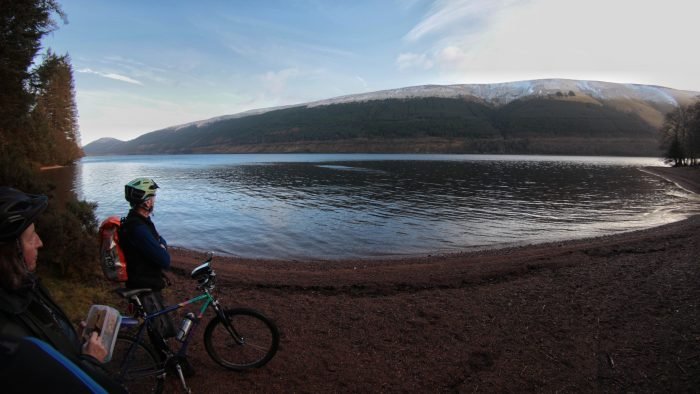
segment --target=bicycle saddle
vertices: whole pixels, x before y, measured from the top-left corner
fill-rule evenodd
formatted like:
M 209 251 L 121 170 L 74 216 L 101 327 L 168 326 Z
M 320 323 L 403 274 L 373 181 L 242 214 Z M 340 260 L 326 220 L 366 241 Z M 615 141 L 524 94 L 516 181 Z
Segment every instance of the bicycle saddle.
M 149 288 L 133 289 L 119 288 L 114 291 L 123 298 L 130 298 L 134 296 L 137 296 L 142 294 L 149 293 L 153 290 Z

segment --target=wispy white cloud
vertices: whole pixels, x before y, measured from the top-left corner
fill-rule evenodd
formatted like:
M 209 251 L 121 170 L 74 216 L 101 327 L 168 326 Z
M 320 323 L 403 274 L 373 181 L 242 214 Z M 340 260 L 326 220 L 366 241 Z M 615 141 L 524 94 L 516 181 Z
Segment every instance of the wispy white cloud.
M 127 70 L 130 75 L 133 75 L 139 78 L 144 78 L 154 80 L 158 82 L 164 82 L 167 80 L 159 76 L 169 72 L 165 68 L 147 64 L 137 60 L 117 55 L 109 55 L 99 60 L 99 62 L 111 68 Z
M 429 59 L 428 55 L 424 54 L 408 53 L 402 53 L 396 58 L 396 63 L 399 69 L 399 70 L 403 70 L 413 68 L 417 68 L 427 70 L 433 67 L 433 61 Z
M 418 4 L 424 0 L 395 0 L 395 2 L 401 10 L 407 11 L 410 10 Z
M 475 31 L 484 24 L 498 11 L 516 2 L 516 0 L 438 0 L 433 5 L 429 13 L 414 27 L 404 36 L 405 40 L 411 42 L 417 41 L 426 36 L 452 29 L 456 27 L 462 34 L 470 30 Z
M 126 82 L 132 84 L 139 85 L 143 85 L 143 83 L 139 81 L 126 76 L 114 73 L 110 73 L 98 71 L 93 70 L 89 68 L 84 68 L 82 69 L 76 70 L 77 72 L 97 75 L 106 78 Z
M 301 71 L 297 68 L 288 68 L 278 71 L 269 71 L 260 76 L 261 79 L 266 92 L 274 96 L 279 96 L 283 94 L 286 89 L 288 81 L 299 76 Z
M 460 68 L 471 60 L 469 55 L 478 49 L 484 36 L 490 32 L 494 23 L 500 19 L 502 14 L 506 14 L 534 0 L 435 0 L 426 15 L 402 38 L 408 47 L 419 49 L 401 53 L 397 58 L 395 63 L 399 70 L 415 69 L 420 70 L 428 70 L 435 69 L 441 71 L 448 69 Z
M 200 76 L 204 73 L 193 72 L 206 64 L 212 63 L 208 57 L 195 48 L 174 48 L 165 46 L 159 50 L 157 58 L 150 58 L 145 61 L 138 60 L 118 55 L 110 55 L 95 59 L 86 59 L 81 62 L 91 70 L 100 68 L 118 71 L 112 73 L 122 76 L 128 75 L 129 79 L 137 81 L 142 85 L 148 84 L 157 88 L 162 88 L 167 86 L 172 88 L 186 86 L 200 86 L 206 84 L 217 87 L 220 82 L 214 82 Z M 89 67 L 97 63 L 98 66 Z
M 274 32 L 282 36 L 287 36 L 292 35 L 297 36 L 305 34 L 305 29 L 296 28 L 290 25 L 273 22 L 268 18 L 255 18 L 248 15 L 244 17 L 227 14 L 220 16 L 226 25 L 242 26 L 254 32 Z M 213 26 L 211 19 L 207 18 L 198 22 L 197 27 L 204 30 L 218 29 L 215 24 Z
M 365 79 L 355 74 L 341 73 L 320 67 L 316 68 L 292 67 L 274 71 L 270 71 L 257 75 L 257 81 L 249 81 L 257 92 L 255 100 L 266 107 L 302 103 L 355 92 L 362 92 L 368 89 L 369 85 Z
M 286 65 L 292 66 L 299 63 L 312 63 L 317 62 L 321 59 L 341 59 L 345 61 L 358 58 L 357 54 L 351 51 L 301 40 L 294 40 L 287 37 L 273 39 L 258 39 L 229 32 L 220 37 L 223 47 L 229 50 L 247 61 L 253 61 L 266 64 L 278 64 L 284 67 Z
M 319 56 L 333 58 L 341 57 L 348 58 L 357 57 L 356 53 L 336 47 L 319 44 L 319 38 L 314 34 L 310 34 L 308 30 L 274 22 L 266 19 L 235 16 L 229 15 L 221 15 L 222 22 L 214 23 L 210 20 L 204 21 L 198 24 L 198 28 L 216 36 L 225 48 L 242 57 L 265 63 L 292 64 L 300 59 L 308 60 L 310 56 Z M 227 26 L 236 26 L 236 29 L 231 29 Z
M 311 51 L 328 55 L 348 58 L 357 56 L 353 52 L 331 47 L 326 46 L 303 43 L 297 43 L 295 44 L 291 44 L 301 47 L 304 52 Z
M 258 50 L 256 50 L 253 46 L 248 44 L 242 39 L 234 40 L 229 37 L 223 45 L 237 55 L 245 58 L 254 56 L 258 54 Z
M 119 64 L 126 64 L 141 68 L 147 67 L 145 66 L 147 65 L 143 63 L 134 59 L 128 58 L 118 55 L 111 55 L 103 57 L 105 58 L 103 59 L 107 62 Z

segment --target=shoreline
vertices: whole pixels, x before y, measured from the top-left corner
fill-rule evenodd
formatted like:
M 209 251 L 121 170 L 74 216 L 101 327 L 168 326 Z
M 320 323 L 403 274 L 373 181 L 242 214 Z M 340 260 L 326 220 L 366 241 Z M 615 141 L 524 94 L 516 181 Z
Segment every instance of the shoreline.
M 225 371 L 209 360 L 199 334 L 190 348 L 190 359 L 199 373 L 188 381 L 195 390 L 221 394 L 233 390 L 248 392 L 424 392 L 638 391 L 690 391 L 700 386 L 700 308 L 696 308 L 700 294 L 698 260 L 700 253 L 700 214 L 681 221 L 649 229 L 594 238 L 465 253 L 384 261 L 346 260 L 337 262 L 257 260 L 222 257 L 214 257 L 220 299 L 226 307 L 245 306 L 258 309 L 276 321 L 281 333 L 280 351 L 266 367 L 243 374 Z M 169 301 L 181 301 L 194 294 L 195 286 L 188 274 L 203 258 L 203 253 L 173 249 L 173 286 L 165 291 Z M 691 176 L 668 181 L 684 182 L 690 190 L 700 191 L 698 172 L 680 171 Z M 171 376 L 167 381 L 175 391 L 177 382 Z
M 662 178 L 670 182 L 675 184 L 685 190 L 700 195 L 700 167 L 646 167 L 639 169 L 642 171 Z

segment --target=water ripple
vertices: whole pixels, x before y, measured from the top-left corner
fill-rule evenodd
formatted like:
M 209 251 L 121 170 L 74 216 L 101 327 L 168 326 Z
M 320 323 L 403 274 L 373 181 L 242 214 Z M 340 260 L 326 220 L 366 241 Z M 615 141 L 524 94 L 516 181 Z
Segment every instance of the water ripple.
M 125 214 L 127 207 L 122 197 L 124 183 L 135 176 L 153 176 L 161 186 L 154 219 L 163 235 L 174 245 L 250 257 L 285 258 L 340 258 L 433 253 L 437 251 L 454 251 L 499 244 L 540 242 L 566 238 L 600 235 L 663 224 L 700 210 L 700 199 L 660 179 L 637 170 L 637 166 L 658 164 L 653 159 L 486 157 L 449 155 L 439 156 L 305 155 L 296 160 L 294 155 L 197 155 L 191 156 L 83 158 L 76 187 L 85 199 L 99 202 L 98 215 Z

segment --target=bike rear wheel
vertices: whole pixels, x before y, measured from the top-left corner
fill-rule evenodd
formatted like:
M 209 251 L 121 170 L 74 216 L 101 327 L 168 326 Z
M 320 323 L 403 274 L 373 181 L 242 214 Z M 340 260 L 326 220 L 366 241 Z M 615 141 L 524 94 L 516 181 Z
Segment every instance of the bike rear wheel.
M 127 387 L 130 393 L 162 393 L 165 377 L 163 373 L 159 373 L 160 367 L 159 359 L 156 352 L 144 343 L 137 342 L 135 338 L 120 333 L 116 341 L 111 361 L 104 365 L 107 369 L 117 381 Z M 133 350 L 130 355 L 128 352 L 133 346 Z
M 275 355 L 279 345 L 279 332 L 274 322 L 261 313 L 252 309 L 239 308 L 224 311 L 225 319 L 217 316 L 207 325 L 204 335 L 205 348 L 212 359 L 225 368 L 232 370 L 242 371 L 263 366 Z

